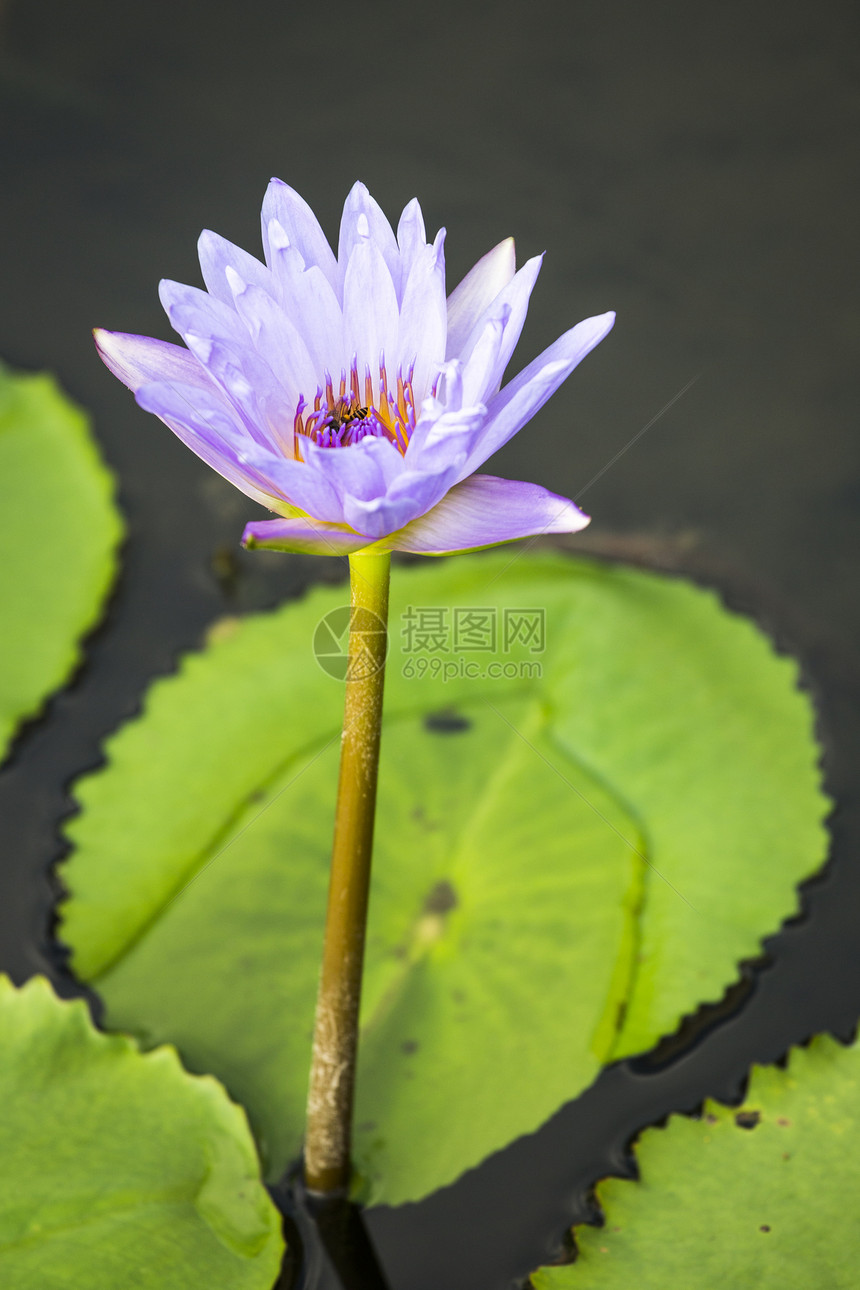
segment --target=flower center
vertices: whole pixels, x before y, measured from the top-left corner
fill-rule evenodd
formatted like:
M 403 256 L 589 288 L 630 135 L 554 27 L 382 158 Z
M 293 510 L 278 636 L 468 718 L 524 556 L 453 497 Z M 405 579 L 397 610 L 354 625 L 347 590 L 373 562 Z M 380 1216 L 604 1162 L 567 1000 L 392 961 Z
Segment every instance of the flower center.
M 357 364 L 354 359 L 349 374 L 342 370 L 337 392 L 330 374 L 325 372 L 325 388 L 318 387 L 311 409 L 300 394 L 294 420 L 294 451 L 297 459 L 302 460 L 301 444 L 304 437 L 323 448 L 339 448 L 352 446 L 368 436 L 387 439 L 404 455 L 416 421 L 415 403 L 412 385 L 414 362 L 405 377 L 398 367 L 395 387 L 391 390 L 383 357 L 380 363 L 378 381 L 374 383 L 369 367 L 365 367 L 363 386 L 359 379 Z

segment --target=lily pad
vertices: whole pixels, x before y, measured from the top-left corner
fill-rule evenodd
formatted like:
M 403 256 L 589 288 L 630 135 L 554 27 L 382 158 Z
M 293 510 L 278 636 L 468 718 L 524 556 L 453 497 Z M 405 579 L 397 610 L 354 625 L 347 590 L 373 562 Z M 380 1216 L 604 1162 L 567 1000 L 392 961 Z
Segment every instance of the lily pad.
M 513 730 L 483 705 L 459 707 L 458 718 L 467 728 L 442 734 L 416 717 L 393 718 L 386 729 L 379 802 L 379 831 L 364 1000 L 357 1120 L 360 1164 L 369 1181 L 384 1179 L 386 1196 L 414 1195 L 423 1178 L 447 1180 L 462 1170 L 464 1124 L 453 1134 L 439 1129 L 450 1117 L 452 1087 L 468 1107 L 468 1151 L 475 1160 L 520 1133 L 524 1103 L 537 1125 L 596 1074 L 632 969 L 634 911 L 640 892 L 639 866 L 624 837 L 637 838 L 635 826 L 600 785 L 546 743 L 536 703 L 501 704 Z M 169 1033 L 200 1069 L 215 1065 L 234 1095 L 249 1107 L 274 1173 L 280 1171 L 300 1146 L 326 891 L 338 740 L 320 752 L 290 765 L 235 822 L 236 842 L 186 889 L 131 951 L 100 976 L 114 1025 L 140 1024 L 139 1000 L 159 1001 L 143 1018 L 151 1033 Z M 533 1044 L 552 1042 L 553 1061 L 535 1089 Z M 566 782 L 548 772 L 535 748 L 564 769 Z
M 216 1290 L 269 1290 L 276 1280 L 283 1251 L 280 1219 L 259 1178 L 259 1165 L 245 1116 L 212 1077 L 194 1077 L 184 1073 L 174 1050 L 163 1047 L 143 1055 L 130 1039 L 96 1032 L 83 1001 L 60 1002 L 45 979 L 36 977 L 19 990 L 0 977 L 0 1265 L 6 1290 L 61 1287 L 65 1290 L 126 1290 L 131 1284 L 144 1290 L 184 1290 L 196 1284 Z
M 579 1255 L 574 1265 L 541 1269 L 531 1278 L 535 1290 L 662 1290 L 669 1285 L 704 1290 L 723 1285 L 742 1290 L 807 1290 L 812 1286 L 838 1290 L 855 1290 L 860 1259 L 860 1234 L 853 1219 L 855 1200 L 860 1191 L 860 1050 L 821 1036 L 807 1049 L 794 1051 L 787 1069 L 756 1067 L 742 1108 L 706 1102 L 701 1119 L 673 1116 L 665 1129 L 647 1129 L 635 1149 L 641 1182 L 606 1179 L 596 1189 L 607 1220 L 603 1229 L 582 1226 L 575 1229 Z
M 765 936 L 796 909 L 795 883 L 819 866 L 827 849 L 811 712 L 791 660 L 779 657 L 754 625 L 722 609 L 714 595 L 683 582 L 551 555 L 511 557 L 510 553 L 394 570 L 392 632 L 360 1059 L 355 1156 L 367 1197 L 396 1202 L 424 1195 L 544 1120 L 620 1051 L 648 1047 L 705 999 L 718 997 Z M 327 876 L 343 690 L 314 660 L 310 646 L 319 620 L 343 604 L 344 590 L 328 588 L 270 615 L 220 625 L 209 649 L 184 661 L 180 674 L 152 686 L 144 714 L 109 741 L 107 768 L 78 784 L 82 814 L 68 826 L 76 851 L 62 872 L 71 895 L 60 912 L 75 967 L 105 998 L 108 1021 L 154 1042 L 170 1038 L 193 1069 L 215 1071 L 248 1109 L 271 1178 L 298 1152 Z
M 113 479 L 99 457 L 85 414 L 63 395 L 50 376 L 15 374 L 0 364 L 0 638 L 3 650 L 0 671 L 0 760 L 18 723 L 38 711 L 48 695 L 68 677 L 80 658 L 80 639 L 96 622 L 116 570 L 116 552 L 122 524 L 113 502 Z

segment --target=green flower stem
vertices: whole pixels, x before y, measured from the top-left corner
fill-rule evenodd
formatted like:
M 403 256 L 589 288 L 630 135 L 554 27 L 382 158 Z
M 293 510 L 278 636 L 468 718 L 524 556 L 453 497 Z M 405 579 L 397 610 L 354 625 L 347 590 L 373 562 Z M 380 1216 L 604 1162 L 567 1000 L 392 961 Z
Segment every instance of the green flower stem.
M 304 1157 L 305 1181 L 311 1191 L 327 1194 L 347 1189 L 350 1176 L 350 1146 L 358 1036 L 359 1012 L 372 851 L 382 713 L 387 632 L 390 555 L 358 553 L 350 556 L 351 612 L 344 720 L 325 937 L 315 1022 Z

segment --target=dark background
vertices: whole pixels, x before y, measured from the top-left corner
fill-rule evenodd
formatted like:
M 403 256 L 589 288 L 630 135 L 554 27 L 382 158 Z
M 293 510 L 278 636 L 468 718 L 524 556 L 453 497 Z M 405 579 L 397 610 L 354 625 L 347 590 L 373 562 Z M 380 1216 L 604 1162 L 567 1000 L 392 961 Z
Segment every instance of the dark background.
M 806 916 L 769 943 L 769 955 L 721 1010 L 690 1029 L 687 1049 L 658 1063 L 616 1066 L 551 1124 L 421 1205 L 369 1213 L 369 1226 L 395 1290 L 495 1290 L 552 1254 L 594 1178 L 624 1166 L 626 1142 L 641 1125 L 711 1094 L 734 1095 L 751 1060 L 775 1060 L 790 1044 L 826 1027 L 848 1035 L 860 1011 L 856 762 L 860 745 L 857 565 L 860 511 L 858 230 L 859 226 L 860 12 L 847 0 L 799 4 L 537 0 L 507 4 L 438 0 L 434 4 L 245 2 L 115 4 L 106 0 L 6 0 L 0 6 L 0 354 L 18 367 L 51 369 L 93 415 L 96 433 L 117 476 L 129 533 L 120 585 L 75 684 L 24 730 L 0 779 L 3 856 L 0 965 L 19 980 L 41 969 L 69 993 L 74 987 L 45 939 L 52 901 L 47 868 L 58 856 L 69 781 L 98 761 L 100 740 L 136 709 L 148 680 L 170 669 L 218 614 L 270 605 L 314 578 L 343 576 L 340 561 L 240 553 L 237 538 L 255 508 L 194 458 L 100 366 L 88 335 L 92 326 L 169 336 L 155 293 L 160 276 L 198 283 L 194 241 L 204 225 L 259 253 L 259 202 L 273 173 L 306 196 L 333 238 L 345 193 L 361 177 L 392 218 L 417 193 L 431 233 L 445 223 L 450 285 L 489 247 L 513 232 L 521 259 L 547 249 L 516 366 L 581 318 L 615 307 L 617 328 L 534 421 L 493 462 L 497 474 L 536 480 L 573 497 L 694 377 L 698 380 L 587 492 L 591 544 L 622 547 L 633 534 L 641 556 L 705 572 L 801 653 L 819 700 L 829 783 L 837 799 L 834 863 L 805 893 Z

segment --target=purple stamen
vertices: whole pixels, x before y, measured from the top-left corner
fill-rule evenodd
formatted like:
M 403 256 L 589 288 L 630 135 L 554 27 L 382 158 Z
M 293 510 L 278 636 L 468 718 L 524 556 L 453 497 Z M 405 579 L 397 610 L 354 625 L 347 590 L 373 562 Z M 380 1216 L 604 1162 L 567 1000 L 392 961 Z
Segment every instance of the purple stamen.
M 296 459 L 301 459 L 300 436 L 310 439 L 319 447 L 334 448 L 354 446 L 368 436 L 387 439 L 404 454 L 416 420 L 412 381 L 415 363 L 411 364 L 405 379 L 399 367 L 396 376 L 396 394 L 390 389 L 384 358 L 381 353 L 378 385 L 375 391 L 369 366 L 365 365 L 364 380 L 364 398 L 362 402 L 357 360 L 353 358 L 349 373 L 342 369 L 337 394 L 330 372 L 324 371 L 324 387 L 318 387 L 312 410 L 308 411 L 304 396 L 300 395 L 294 419 L 294 443 Z

